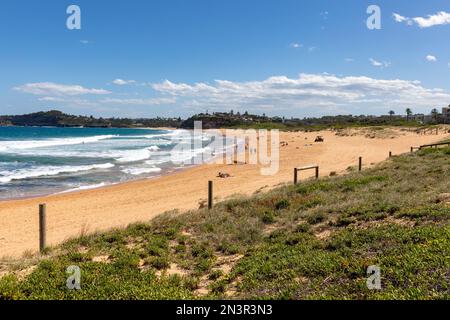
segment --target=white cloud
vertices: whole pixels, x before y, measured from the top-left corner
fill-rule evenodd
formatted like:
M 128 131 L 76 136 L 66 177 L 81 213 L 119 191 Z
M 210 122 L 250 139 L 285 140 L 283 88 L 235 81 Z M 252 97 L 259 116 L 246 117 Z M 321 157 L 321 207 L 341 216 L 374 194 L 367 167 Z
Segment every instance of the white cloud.
M 427 55 L 426 58 L 427 61 L 432 62 L 436 62 L 437 60 L 437 58 L 435 56 L 431 55 Z
M 112 83 L 120 86 L 132 84 L 134 84 L 137 82 L 134 80 L 124 80 L 119 78 L 114 80 L 113 79 Z
M 285 110 L 298 113 L 300 109 L 308 108 L 317 114 L 342 112 L 359 109 L 365 113 L 373 113 L 374 109 L 401 106 L 421 107 L 425 108 L 431 105 L 447 104 L 450 99 L 450 94 L 440 89 L 428 89 L 423 87 L 419 81 L 398 80 L 380 80 L 362 76 L 338 77 L 334 75 L 320 74 L 301 74 L 298 78 L 292 79 L 285 76 L 274 76 L 262 81 L 238 82 L 223 80 L 217 80 L 213 83 L 197 83 L 193 84 L 181 83 L 174 83 L 168 80 L 161 83 L 153 84 L 153 88 L 160 93 L 180 98 L 178 103 L 181 107 L 206 108 L 221 110 L 231 108 L 239 108 L 251 110 L 271 109 L 276 113 Z
M 303 47 L 303 45 L 299 43 L 291 43 L 290 46 L 291 48 L 295 48 L 295 49 Z
M 352 58 L 347 58 L 343 59 L 345 60 L 345 62 L 351 63 L 349 62 L 354 62 L 354 59 Z
M 38 98 L 38 101 L 51 102 L 62 102 L 66 101 L 66 99 L 59 97 L 49 97 L 48 96 L 44 97 Z
M 85 95 L 89 94 L 98 95 L 110 94 L 112 92 L 102 89 L 96 89 L 86 88 L 82 86 L 78 85 L 70 85 L 60 84 L 49 82 L 41 82 L 39 83 L 28 83 L 13 89 L 22 92 L 36 95 L 55 96 L 66 96 Z
M 399 14 L 395 13 L 393 13 L 394 20 L 397 22 L 403 22 L 408 20 L 409 19 Z
M 176 98 L 158 98 L 142 99 L 138 98 L 126 99 L 110 98 L 106 98 L 108 99 L 104 99 L 100 100 L 100 103 L 105 104 L 127 105 L 155 105 L 172 104 L 176 102 Z
M 80 44 L 81 43 L 86 45 L 90 43 L 90 41 L 86 40 L 80 40 Z
M 78 106 L 87 107 L 93 107 L 98 105 L 98 103 L 97 102 L 84 99 L 80 99 L 71 97 L 68 98 L 64 97 L 53 97 L 50 96 L 46 97 L 42 97 L 38 99 L 38 101 L 52 103 L 57 103 L 61 104 L 65 106 L 75 106 L 80 107 Z
M 381 62 L 376 60 L 372 58 L 370 58 L 369 61 L 371 62 L 372 66 L 378 67 L 385 68 L 389 67 L 391 64 L 390 62 Z
M 434 15 L 428 15 L 427 18 L 419 17 L 413 18 L 413 21 L 418 24 L 420 28 L 426 28 L 438 25 L 443 25 L 450 24 L 450 13 L 449 13 L 442 11 Z
M 416 25 L 421 28 L 427 28 L 439 25 L 443 25 L 450 24 L 450 13 L 443 11 L 441 11 L 433 15 L 429 15 L 426 17 L 417 17 L 409 18 L 396 13 L 393 14 L 393 17 L 396 22 L 403 23 L 403 22 L 409 25 L 417 24 Z

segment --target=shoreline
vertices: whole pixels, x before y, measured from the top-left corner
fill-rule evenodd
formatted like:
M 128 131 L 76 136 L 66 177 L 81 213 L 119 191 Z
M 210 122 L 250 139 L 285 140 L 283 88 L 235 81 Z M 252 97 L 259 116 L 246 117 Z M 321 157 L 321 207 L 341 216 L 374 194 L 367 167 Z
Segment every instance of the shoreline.
M 16 198 L 6 199 L 0 200 L 0 205 L 6 203 L 10 202 L 23 201 L 37 199 L 42 199 L 60 195 L 66 195 L 77 194 L 77 193 L 93 191 L 102 189 L 106 189 L 110 187 L 123 185 L 135 182 L 141 182 L 146 181 L 163 178 L 183 171 L 188 170 L 194 167 L 204 165 L 209 165 L 207 164 L 203 164 L 199 165 L 189 165 L 184 168 L 172 168 L 172 170 L 164 174 L 158 174 L 160 175 L 146 177 L 138 178 L 116 183 L 106 184 L 102 186 L 87 189 L 75 190 L 69 191 L 71 190 L 63 191 L 52 193 L 33 196 L 28 196 Z
M 207 198 L 207 181 L 214 181 L 215 202 L 239 195 L 250 195 L 256 192 L 265 191 L 292 180 L 292 168 L 313 163 L 319 164 L 321 177 L 327 176 L 333 171 L 339 174 L 344 174 L 349 166 L 356 166 L 359 156 L 363 157 L 364 168 L 370 167 L 387 159 L 390 150 L 395 155 L 409 152 L 411 146 L 433 143 L 450 137 L 449 133 L 425 136 L 393 129 L 399 135 L 393 139 L 370 138 L 360 135 L 340 136 L 330 130 L 318 132 L 280 132 L 280 141 L 288 144 L 280 147 L 280 171 L 274 176 L 261 176 L 260 171 L 261 165 L 239 164 L 205 164 L 192 166 L 155 178 L 146 178 L 105 186 L 99 188 L 33 198 L 0 201 L 0 257 L 19 257 L 26 251 L 38 251 L 38 204 L 47 203 L 47 231 L 48 245 L 52 246 L 81 235 L 125 227 L 129 224 L 148 221 L 164 212 L 175 211 L 182 213 L 199 207 L 199 203 Z M 312 143 L 317 135 L 322 135 L 325 139 L 325 143 Z M 217 177 L 219 171 L 229 173 L 231 177 L 225 179 Z M 301 180 L 311 177 L 313 173 L 301 173 Z

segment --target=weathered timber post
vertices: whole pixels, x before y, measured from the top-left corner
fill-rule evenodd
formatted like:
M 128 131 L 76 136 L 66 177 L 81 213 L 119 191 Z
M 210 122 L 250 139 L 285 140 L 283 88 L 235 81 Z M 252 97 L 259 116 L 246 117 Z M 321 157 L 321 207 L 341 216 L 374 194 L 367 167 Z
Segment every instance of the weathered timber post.
M 213 205 L 213 181 L 209 181 L 208 184 L 208 208 L 209 210 L 212 209 Z
M 46 204 L 40 204 L 39 207 L 39 249 L 41 253 L 43 252 L 46 246 Z

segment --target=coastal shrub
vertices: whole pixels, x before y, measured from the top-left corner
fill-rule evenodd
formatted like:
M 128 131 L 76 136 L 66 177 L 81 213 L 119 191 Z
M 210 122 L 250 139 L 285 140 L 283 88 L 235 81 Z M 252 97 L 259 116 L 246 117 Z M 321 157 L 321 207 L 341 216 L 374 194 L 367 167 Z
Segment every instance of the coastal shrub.
M 357 220 L 353 217 L 342 215 L 343 216 L 339 216 L 335 223 L 336 226 L 346 226 L 351 224 L 355 222 Z
M 18 279 L 13 275 L 7 275 L 0 278 L 0 301 L 3 300 L 18 300 L 24 298 L 21 292 Z
M 326 218 L 326 214 L 322 212 L 315 212 L 307 217 L 307 222 L 312 225 L 317 224 L 324 221 Z
M 310 197 L 303 199 L 302 203 L 301 201 L 300 209 L 306 210 L 304 209 L 310 209 L 315 207 L 323 203 L 323 201 L 321 197 L 316 196 L 314 197 Z
M 290 202 L 287 199 L 283 199 L 279 201 L 275 204 L 275 208 L 278 210 L 286 209 L 290 206 Z
M 157 257 L 150 257 L 146 259 L 145 263 L 150 266 L 158 270 L 163 270 L 168 268 L 170 264 L 167 256 L 159 256 Z
M 131 253 L 125 252 L 127 253 L 122 254 L 114 261 L 113 265 L 118 269 L 133 269 L 138 267 L 139 266 L 140 258 L 138 255 Z
M 224 240 L 218 245 L 217 250 L 224 254 L 231 255 L 238 253 L 240 251 L 238 245 L 227 240 Z
M 360 177 L 357 177 L 345 179 L 341 184 L 340 183 L 342 191 L 347 192 L 356 190 L 356 188 L 367 185 L 373 182 L 379 182 L 386 181 L 388 177 L 382 176 L 364 176 Z
M 422 206 L 424 207 L 406 209 L 399 212 L 396 216 L 399 218 L 419 219 L 428 220 L 432 220 L 436 221 L 445 220 L 450 220 L 450 207 L 445 205 L 430 205 L 428 206 Z
M 296 188 L 296 192 L 305 195 L 318 191 L 328 191 L 333 190 L 334 186 L 329 182 L 313 182 L 315 183 L 311 183 L 297 186 Z
M 296 232 L 304 233 L 309 232 L 311 228 L 310 224 L 304 223 L 300 223 L 302 224 L 297 225 L 295 229 Z
M 275 222 L 275 214 L 271 211 L 269 210 L 265 210 L 262 216 L 262 222 L 266 224 L 271 224 Z

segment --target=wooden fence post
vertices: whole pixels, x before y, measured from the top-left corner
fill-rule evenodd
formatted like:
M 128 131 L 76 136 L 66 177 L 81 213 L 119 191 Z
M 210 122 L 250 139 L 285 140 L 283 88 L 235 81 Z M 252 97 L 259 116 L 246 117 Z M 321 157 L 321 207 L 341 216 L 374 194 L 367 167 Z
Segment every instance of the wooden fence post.
M 43 252 L 46 246 L 46 204 L 40 204 L 39 207 L 39 248 L 41 253 Z
M 294 184 L 295 186 L 298 182 L 298 172 L 297 168 L 294 168 Z
M 362 157 L 359 157 L 359 171 L 362 171 Z
M 389 154 L 389 158 L 393 157 L 392 156 L 392 152 L 390 150 Z
M 316 179 L 319 179 L 319 167 L 318 165 L 315 169 L 315 175 Z
M 209 210 L 212 209 L 213 205 L 213 181 L 209 181 L 208 184 L 208 208 Z

